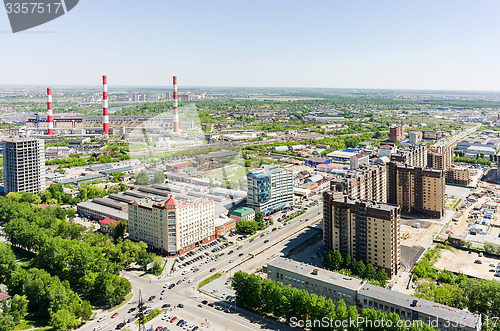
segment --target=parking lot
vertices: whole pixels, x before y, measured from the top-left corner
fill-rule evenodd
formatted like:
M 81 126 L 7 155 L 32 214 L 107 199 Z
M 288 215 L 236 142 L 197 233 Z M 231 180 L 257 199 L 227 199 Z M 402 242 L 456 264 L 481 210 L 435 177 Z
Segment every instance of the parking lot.
M 434 265 L 436 268 L 449 270 L 455 272 L 460 272 L 470 276 L 486 279 L 495 279 L 500 280 L 500 277 L 494 277 L 496 267 L 500 260 L 495 258 L 485 257 L 486 256 L 479 257 L 477 253 L 471 253 L 456 249 L 450 248 L 448 249 L 439 249 L 440 256 L 438 260 Z M 482 264 L 474 263 L 477 259 L 481 260 Z M 493 263 L 493 267 L 489 265 Z

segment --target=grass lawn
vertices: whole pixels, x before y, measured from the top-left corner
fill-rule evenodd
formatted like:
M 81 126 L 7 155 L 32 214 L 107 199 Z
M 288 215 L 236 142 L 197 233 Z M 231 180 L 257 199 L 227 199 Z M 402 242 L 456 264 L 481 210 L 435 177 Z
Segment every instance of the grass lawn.
M 38 318 L 36 314 L 35 316 L 31 316 L 31 317 L 20 322 L 20 324 L 16 326 L 14 330 L 12 331 L 18 331 L 25 330 L 33 328 L 41 328 L 38 330 L 52 330 L 52 327 L 48 326 L 47 327 L 48 321 L 48 320 L 44 318 Z
M 127 303 L 129 301 L 130 301 L 133 296 L 133 294 L 132 292 L 128 294 L 121 303 L 115 306 L 108 310 L 108 312 L 111 312 L 121 307 Z
M 198 289 L 215 280 L 222 276 L 222 274 L 218 273 L 216 273 L 207 278 L 198 284 Z

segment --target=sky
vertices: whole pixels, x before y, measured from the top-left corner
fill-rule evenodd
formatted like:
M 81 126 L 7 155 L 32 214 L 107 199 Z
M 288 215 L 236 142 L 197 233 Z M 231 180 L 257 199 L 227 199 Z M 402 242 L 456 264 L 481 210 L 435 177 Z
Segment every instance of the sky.
M 0 84 L 73 85 L 99 86 L 102 74 L 108 74 L 108 85 L 153 86 L 171 86 L 171 75 L 177 75 L 181 86 L 307 87 L 338 88 L 477 90 L 500 91 L 500 0 L 442 0 L 438 1 L 364 0 L 349 1 L 325 0 L 296 1 L 292 0 L 176 0 L 81 0 L 73 10 L 50 22 L 23 32 L 12 34 L 5 9 L 0 8 Z

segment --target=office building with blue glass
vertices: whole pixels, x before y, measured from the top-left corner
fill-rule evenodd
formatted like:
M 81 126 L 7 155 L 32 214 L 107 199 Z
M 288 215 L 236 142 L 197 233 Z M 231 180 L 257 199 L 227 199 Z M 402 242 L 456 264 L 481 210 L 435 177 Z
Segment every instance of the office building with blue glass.
M 266 215 L 268 215 L 280 210 L 284 209 L 291 205 L 293 201 L 293 174 L 291 170 L 288 170 L 278 165 L 264 165 L 260 168 L 251 170 L 247 175 L 247 185 L 248 189 L 247 196 L 247 206 L 252 208 L 257 212 L 261 212 Z

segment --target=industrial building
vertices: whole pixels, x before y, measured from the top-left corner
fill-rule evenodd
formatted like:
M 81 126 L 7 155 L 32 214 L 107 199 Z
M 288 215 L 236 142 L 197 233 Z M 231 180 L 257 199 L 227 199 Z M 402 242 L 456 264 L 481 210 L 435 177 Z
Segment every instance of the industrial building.
M 324 217 L 323 224 L 323 240 L 326 250 L 338 250 L 343 257 L 349 255 L 357 260 L 361 260 L 365 263 L 370 263 L 377 268 L 383 268 L 387 273 L 391 277 L 398 273 L 401 258 L 400 239 L 400 206 L 375 202 L 350 199 L 347 195 L 339 199 L 335 192 L 329 191 L 323 193 L 323 213 Z
M 46 186 L 45 172 L 45 152 L 43 140 L 30 138 L 14 138 L 5 140 L 4 139 L 3 148 L 4 193 L 7 194 L 10 192 L 25 192 L 37 194 L 44 190 Z
M 128 211 L 129 217 L 128 225 L 129 227 L 129 236 L 133 240 L 146 242 L 150 247 L 160 250 L 163 254 L 173 256 L 187 252 L 201 245 L 209 242 L 215 239 L 215 229 L 214 225 L 215 213 L 215 204 L 213 200 L 201 198 L 190 201 L 177 200 L 171 195 L 167 200 L 152 199 L 148 198 L 130 202 Z
M 264 165 L 260 168 L 250 170 L 247 176 L 247 205 L 257 211 L 266 215 L 288 207 L 293 201 L 293 189 L 294 185 L 293 178 L 293 172 L 278 165 Z
M 280 282 L 286 285 L 305 290 L 310 293 L 325 297 L 336 303 L 341 299 L 345 301 L 347 306 L 356 306 L 360 311 L 364 308 L 375 309 L 389 314 L 396 313 L 401 319 L 409 321 L 421 321 L 436 329 L 444 331 L 454 330 L 467 331 L 480 331 L 482 327 L 481 315 L 416 297 L 370 284 L 363 280 L 347 276 L 310 265 L 281 257 L 276 257 L 267 263 L 267 273 L 268 279 Z

